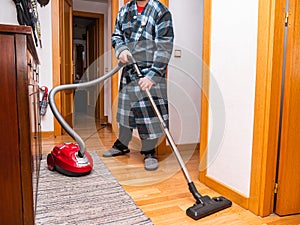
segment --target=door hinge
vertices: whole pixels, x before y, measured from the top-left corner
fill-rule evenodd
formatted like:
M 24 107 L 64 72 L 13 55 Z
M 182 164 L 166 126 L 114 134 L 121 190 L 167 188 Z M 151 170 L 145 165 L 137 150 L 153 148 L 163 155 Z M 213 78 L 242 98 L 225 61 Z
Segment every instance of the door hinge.
M 285 14 L 285 26 L 287 27 L 289 24 L 288 25 L 289 21 L 289 14 L 288 10 Z
M 275 194 L 278 193 L 278 185 L 279 187 L 278 183 L 275 183 L 274 186 L 274 192 Z

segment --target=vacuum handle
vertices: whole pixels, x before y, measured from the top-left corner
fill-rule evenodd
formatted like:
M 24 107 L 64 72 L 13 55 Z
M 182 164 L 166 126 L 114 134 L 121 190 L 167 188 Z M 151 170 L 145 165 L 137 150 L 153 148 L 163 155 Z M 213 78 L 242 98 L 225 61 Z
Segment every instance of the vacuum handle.
M 76 84 L 68 84 L 62 85 L 55 87 L 50 91 L 49 96 L 49 104 L 52 111 L 55 117 L 66 132 L 78 143 L 79 147 L 78 156 L 82 158 L 84 155 L 85 147 L 86 149 L 85 144 L 82 138 L 72 128 L 65 120 L 57 108 L 55 100 L 55 95 L 60 91 L 74 89 L 79 88 L 83 88 L 93 86 L 109 78 L 118 72 L 124 65 L 124 64 L 119 62 L 119 64 L 109 72 L 106 74 L 94 80 L 92 80 L 87 82 Z
M 132 64 L 134 68 L 137 73 L 137 77 L 139 78 L 143 78 L 144 76 L 141 72 L 138 66 L 136 60 L 132 57 L 134 56 L 130 55 L 128 57 L 129 63 L 130 63 Z

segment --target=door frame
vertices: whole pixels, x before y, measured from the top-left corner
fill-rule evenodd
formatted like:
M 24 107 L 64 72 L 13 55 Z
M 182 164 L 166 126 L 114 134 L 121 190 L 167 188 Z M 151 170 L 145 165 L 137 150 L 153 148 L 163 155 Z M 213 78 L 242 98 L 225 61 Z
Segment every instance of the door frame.
M 99 68 L 98 75 L 103 74 L 104 72 L 104 57 L 100 57 L 104 55 L 104 14 L 93 13 L 80 11 L 73 11 L 73 16 L 83 17 L 96 19 L 98 21 L 97 25 L 98 33 L 98 49 L 100 58 L 98 64 L 99 62 Z M 104 115 L 104 90 L 103 87 L 99 93 L 100 95 L 97 101 L 96 107 L 97 105 L 98 107 L 95 111 L 95 116 L 103 123 L 107 122 L 107 118 Z M 90 113 L 91 116 L 94 113 Z
M 282 90 L 282 77 L 284 53 L 284 40 L 286 0 L 267 0 L 269 1 L 260 0 L 259 19 L 258 45 L 257 66 L 257 75 L 255 103 L 254 132 L 253 130 L 253 148 L 249 208 L 253 212 L 257 215 L 262 216 L 267 216 L 274 212 L 274 193 L 278 151 L 280 116 L 280 109 Z
M 59 29 L 61 28 L 61 16 L 60 7 L 61 1 L 59 0 L 54 0 L 52 1 L 51 2 L 51 13 L 52 35 L 52 64 L 53 74 L 52 72 L 53 87 L 61 84 L 62 77 L 61 66 L 62 62 L 61 53 L 61 38 L 63 30 Z M 58 121 L 54 119 L 54 133 L 53 131 L 54 136 L 60 135 L 64 132 L 61 126 Z M 62 95 L 61 93 L 57 93 L 55 97 L 55 101 L 57 108 L 59 112 L 62 112 Z M 67 0 L 71 4 L 72 4 L 72 0 Z M 71 73 L 72 71 L 72 65 L 71 67 Z M 72 51 L 72 47 L 71 45 L 71 49 Z M 72 53 L 71 56 L 72 58 Z
M 258 31 L 257 62 L 255 100 L 254 123 L 252 155 L 250 194 L 248 198 L 221 184 L 207 176 L 207 169 L 199 172 L 200 181 L 222 194 L 227 196 L 235 202 L 245 208 L 260 216 L 268 216 L 273 212 L 274 198 L 274 190 L 277 161 L 278 139 L 280 112 L 280 107 L 282 76 L 284 36 L 285 6 L 285 0 L 259 0 L 258 23 Z M 207 155 L 206 148 L 208 141 L 209 92 L 210 74 L 203 70 L 201 105 L 200 149 L 200 161 L 207 162 Z M 211 14 L 212 0 L 204 0 L 204 22 L 203 45 L 203 53 L 202 58 L 204 63 L 210 68 L 211 25 Z
M 52 0 L 51 3 L 51 8 L 52 36 L 52 66 L 53 74 L 52 72 L 53 87 L 60 85 L 61 75 L 60 66 L 61 62 L 60 53 L 60 30 L 59 9 L 59 1 L 61 0 Z M 59 123 L 55 118 L 54 121 L 54 136 L 62 135 L 61 134 L 61 127 Z M 59 112 L 60 110 L 61 112 L 61 94 L 57 93 L 55 97 L 55 101 Z
M 300 184 L 300 180 L 297 173 L 294 178 L 294 172 L 298 173 L 298 169 L 297 166 L 300 165 L 298 151 L 298 142 L 299 138 L 297 130 L 299 127 L 299 122 L 298 124 L 300 106 L 298 104 L 298 98 L 295 102 L 295 96 L 298 96 L 299 84 L 299 46 L 300 36 L 299 23 L 300 5 L 298 0 L 287 0 L 288 8 L 285 30 L 286 31 L 285 36 L 286 37 L 284 57 L 285 62 L 283 70 L 282 81 L 283 79 L 282 90 L 283 92 L 281 106 L 281 120 L 279 138 L 280 138 L 279 147 L 276 182 L 277 190 L 275 201 L 275 212 L 277 215 L 284 216 L 296 214 L 300 214 L 300 206 L 298 202 L 299 198 L 299 193 L 298 189 Z

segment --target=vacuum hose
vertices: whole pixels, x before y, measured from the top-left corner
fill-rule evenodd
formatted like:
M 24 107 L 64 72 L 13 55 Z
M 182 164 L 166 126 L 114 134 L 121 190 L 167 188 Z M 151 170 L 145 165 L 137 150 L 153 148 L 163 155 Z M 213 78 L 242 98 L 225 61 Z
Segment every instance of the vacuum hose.
M 119 64 L 109 72 L 106 74 L 94 80 L 89 81 L 87 82 L 76 84 L 68 84 L 62 85 L 55 87 L 50 91 L 49 96 L 49 104 L 52 111 L 55 117 L 67 133 L 78 143 L 79 147 L 78 156 L 82 158 L 84 157 L 85 145 L 85 144 L 83 140 L 70 126 L 65 120 L 58 110 L 55 101 L 55 97 L 56 93 L 60 91 L 74 89 L 79 88 L 83 88 L 93 86 L 109 78 L 115 74 L 125 65 L 119 62 Z

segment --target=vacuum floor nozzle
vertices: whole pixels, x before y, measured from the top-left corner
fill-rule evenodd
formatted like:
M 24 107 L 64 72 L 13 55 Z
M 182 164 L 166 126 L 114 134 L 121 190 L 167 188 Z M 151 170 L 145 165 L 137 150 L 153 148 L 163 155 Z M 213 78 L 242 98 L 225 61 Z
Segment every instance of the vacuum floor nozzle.
M 195 204 L 191 207 L 186 210 L 186 214 L 195 220 L 201 219 L 202 218 L 220 211 L 229 207 L 231 207 L 232 203 L 232 202 L 224 197 L 217 197 L 211 198 L 208 196 L 203 196 L 202 198 L 201 196 L 202 203 L 197 203 Z

